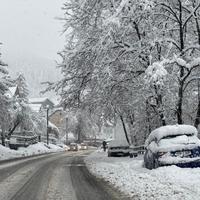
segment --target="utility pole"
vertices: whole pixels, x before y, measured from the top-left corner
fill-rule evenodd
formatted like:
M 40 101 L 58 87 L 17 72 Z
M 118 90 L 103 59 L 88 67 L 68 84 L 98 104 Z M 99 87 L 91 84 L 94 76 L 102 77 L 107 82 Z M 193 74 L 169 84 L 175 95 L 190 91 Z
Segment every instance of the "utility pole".
M 66 137 L 66 145 L 68 145 L 68 118 L 66 116 L 66 123 L 65 128 L 66 130 L 65 129 Z
M 47 141 L 47 146 L 49 143 L 49 132 L 48 134 L 49 121 L 48 116 L 49 118 L 49 106 L 47 104 L 46 108 L 47 110 L 47 127 L 46 131 Z

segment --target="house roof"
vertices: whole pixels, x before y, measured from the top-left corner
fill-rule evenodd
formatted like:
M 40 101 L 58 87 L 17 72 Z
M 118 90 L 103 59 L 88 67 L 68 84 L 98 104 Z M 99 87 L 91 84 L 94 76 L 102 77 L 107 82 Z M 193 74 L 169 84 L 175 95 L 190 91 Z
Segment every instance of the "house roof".
M 31 103 L 41 103 L 45 102 L 48 98 L 47 97 L 44 97 L 40 98 L 30 98 L 29 101 Z
M 14 87 L 9 87 L 7 93 L 6 91 L 6 96 L 10 98 L 14 96 L 15 95 L 17 90 L 17 86 L 12 86 Z
M 30 107 L 33 111 L 38 112 L 41 110 L 42 106 L 42 104 L 29 104 Z
M 49 116 L 51 117 L 53 115 L 58 112 L 63 112 L 64 113 L 66 112 L 62 109 L 64 108 L 58 107 L 60 108 L 54 108 L 54 111 L 53 109 Z

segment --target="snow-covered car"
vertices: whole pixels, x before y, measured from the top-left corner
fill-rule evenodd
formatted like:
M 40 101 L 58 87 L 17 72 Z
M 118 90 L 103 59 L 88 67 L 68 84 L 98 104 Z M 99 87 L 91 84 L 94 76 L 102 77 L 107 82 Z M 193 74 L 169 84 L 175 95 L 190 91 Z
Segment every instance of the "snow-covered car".
M 129 143 L 128 145 L 127 141 L 119 140 L 115 140 L 111 141 L 108 145 L 108 157 L 115 156 L 128 156 L 129 154 Z
M 23 131 L 21 132 L 14 132 L 10 137 L 9 143 L 9 147 L 12 149 L 18 149 L 20 147 L 28 147 L 29 145 L 37 143 L 37 140 L 38 138 L 36 134 L 30 131 Z
M 144 157 L 144 166 L 149 169 L 156 168 L 160 166 L 175 165 L 181 167 L 200 167 L 200 141 L 197 136 L 197 130 L 195 127 L 188 125 L 167 125 L 169 126 L 164 126 L 154 130 L 150 134 L 145 143 L 146 149 Z

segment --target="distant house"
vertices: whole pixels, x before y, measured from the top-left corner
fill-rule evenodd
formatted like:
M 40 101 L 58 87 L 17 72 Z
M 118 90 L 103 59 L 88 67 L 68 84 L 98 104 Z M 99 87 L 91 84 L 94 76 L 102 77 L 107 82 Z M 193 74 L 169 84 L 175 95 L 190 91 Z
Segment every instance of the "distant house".
M 59 130 L 54 124 L 49 121 L 48 128 L 49 139 L 49 143 L 56 144 L 60 136 L 60 134 Z M 45 137 L 45 139 L 44 142 L 46 139 Z
M 29 105 L 33 111 L 37 112 L 41 112 L 40 111 L 47 108 L 47 105 L 50 110 L 54 108 L 54 103 L 46 97 L 43 98 L 33 98 L 29 99 Z
M 20 94 L 19 95 L 19 90 L 18 86 L 12 86 L 14 87 L 9 87 L 8 90 L 5 95 L 9 98 L 13 98 L 19 96 Z
M 59 108 L 55 110 L 49 115 L 49 121 L 52 123 L 58 128 L 61 135 L 62 136 L 64 136 L 66 134 L 67 130 L 68 120 L 66 112 L 62 110 L 64 109 L 61 108 Z

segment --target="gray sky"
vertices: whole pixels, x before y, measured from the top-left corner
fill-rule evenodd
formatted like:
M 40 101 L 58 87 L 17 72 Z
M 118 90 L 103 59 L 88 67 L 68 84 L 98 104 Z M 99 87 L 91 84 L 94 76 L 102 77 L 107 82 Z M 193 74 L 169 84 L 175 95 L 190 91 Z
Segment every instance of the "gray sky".
M 3 52 L 2 58 L 7 62 L 14 58 L 17 63 L 18 58 L 21 60 L 30 57 L 36 58 L 38 57 L 53 60 L 57 59 L 57 52 L 63 48 L 64 44 L 64 36 L 61 36 L 62 29 L 62 25 L 61 21 L 55 19 L 55 17 L 61 17 L 63 13 L 61 9 L 62 5 L 67 0 L 0 0 L 0 42 L 4 43 L 1 49 L 2 54 Z

